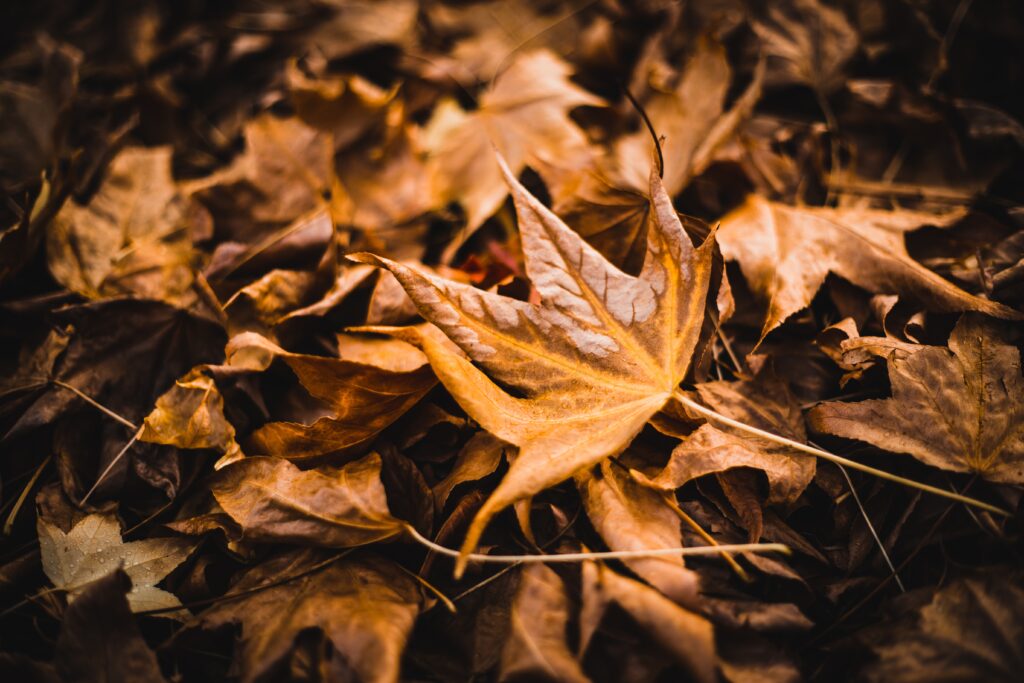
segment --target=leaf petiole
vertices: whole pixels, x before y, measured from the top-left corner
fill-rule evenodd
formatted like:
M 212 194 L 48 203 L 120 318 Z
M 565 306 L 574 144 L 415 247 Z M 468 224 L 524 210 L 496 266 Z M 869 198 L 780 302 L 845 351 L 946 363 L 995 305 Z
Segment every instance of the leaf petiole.
M 976 507 L 1001 516 L 1012 517 L 1010 512 L 982 501 L 890 473 L 769 432 L 730 418 L 698 403 L 687 396 L 679 389 L 672 394 L 681 404 L 708 419 L 741 431 L 834 463 L 864 472 L 868 474 L 942 497 Z

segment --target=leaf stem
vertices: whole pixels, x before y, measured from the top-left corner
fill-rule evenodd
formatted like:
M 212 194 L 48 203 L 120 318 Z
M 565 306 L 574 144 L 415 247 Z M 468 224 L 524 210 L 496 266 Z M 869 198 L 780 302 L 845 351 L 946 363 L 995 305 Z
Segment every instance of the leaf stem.
M 963 503 L 1006 517 L 1013 516 L 1010 512 L 982 501 L 890 473 L 778 435 L 746 424 L 723 415 L 696 402 L 677 389 L 673 395 L 681 404 L 714 422 L 720 423 L 741 431 L 834 463 L 864 472 L 899 484 Z
M 571 563 L 595 560 L 609 560 L 643 558 L 662 556 L 694 556 L 713 555 L 732 552 L 778 552 L 787 554 L 791 552 L 787 545 L 775 543 L 753 543 L 746 544 L 648 549 L 643 550 L 524 555 L 491 555 L 471 553 L 464 557 L 469 561 L 494 564 L 540 563 Z M 460 555 L 459 551 L 438 544 L 423 536 L 411 526 L 406 526 L 405 530 L 413 540 L 439 554 L 458 559 Z

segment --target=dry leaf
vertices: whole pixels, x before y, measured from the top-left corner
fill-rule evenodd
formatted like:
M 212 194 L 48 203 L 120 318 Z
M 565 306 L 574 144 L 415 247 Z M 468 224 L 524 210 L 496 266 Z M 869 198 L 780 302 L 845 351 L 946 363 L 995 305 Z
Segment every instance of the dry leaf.
M 468 534 L 465 550 L 473 549 L 490 518 L 505 507 L 541 491 L 622 450 L 665 403 L 685 375 L 700 334 L 711 272 L 714 239 L 694 250 L 656 173 L 651 176 L 653 227 L 648 234 L 648 254 L 639 278 L 621 273 L 530 194 L 501 162 L 515 200 L 528 273 L 541 298 L 540 307 L 420 273 L 398 263 L 367 254 L 357 258 L 389 269 L 395 274 L 426 319 L 435 324 L 490 376 L 522 393 L 526 398 L 511 397 L 475 366 L 426 335 L 423 346 L 437 375 L 470 416 L 495 435 L 521 448 L 503 481 L 481 509 Z
M 791 315 L 809 304 L 830 271 L 871 292 L 897 294 L 913 297 L 932 310 L 943 312 L 978 311 L 1000 318 L 1021 319 L 1021 314 L 1000 304 L 969 294 L 912 260 L 906 252 L 901 233 L 929 222 L 942 223 L 951 217 L 935 216 L 928 220 L 915 212 L 909 224 L 893 212 L 790 207 L 751 195 L 745 204 L 722 219 L 718 236 L 725 259 L 738 261 L 751 289 L 768 304 L 768 311 L 761 335 L 762 339 Z
M 927 347 L 909 356 L 892 356 L 889 360 L 889 374 L 893 398 L 862 401 L 854 403 L 830 402 L 815 407 L 809 414 L 809 423 L 815 430 L 868 442 L 890 451 L 909 454 L 928 465 L 951 471 L 976 473 L 992 481 L 1024 485 L 1024 393 L 1019 350 L 1001 339 L 995 326 L 972 314 L 966 314 L 960 319 L 949 340 L 949 350 L 941 347 Z
M 69 682 L 106 681 L 117 681 L 121 683 L 152 683 L 166 680 L 162 674 L 155 654 L 146 643 L 130 610 L 132 581 L 126 573 L 116 568 L 109 574 L 98 579 L 85 588 L 65 612 L 63 626 L 55 648 L 55 667 L 61 681 Z
M 684 438 L 682 443 L 674 449 L 667 465 L 650 483 L 669 492 L 700 476 L 745 467 L 763 471 L 769 482 L 769 503 L 788 503 L 796 500 L 814 477 L 817 465 L 814 458 L 771 442 L 706 423 Z M 754 381 L 712 382 L 696 385 L 700 400 L 720 413 L 747 424 L 801 443 L 806 441 L 801 410 L 785 383 L 764 371 Z
M 725 98 L 731 76 L 723 47 L 710 39 L 701 39 L 672 89 L 659 83 L 645 103 L 645 109 L 657 134 L 663 138 L 664 184 L 670 197 L 678 195 L 693 177 L 704 170 L 719 147 L 729 139 L 760 97 L 762 68 L 758 68 L 754 78 L 729 111 L 724 113 Z M 647 195 L 647 174 L 652 159 L 653 145 L 649 132 L 644 128 L 616 140 L 609 154 L 599 159 L 596 169 L 586 169 L 575 182 L 566 182 L 563 188 L 555 188 L 554 209 L 608 259 L 629 269 L 638 269 L 643 259 L 645 234 L 650 205 Z
M 683 667 L 687 669 L 697 682 L 710 683 L 716 680 L 716 662 L 712 626 L 706 619 L 681 607 L 648 586 L 620 575 L 603 565 L 595 562 L 585 562 L 583 568 L 583 603 L 581 615 L 581 646 L 584 650 L 610 603 L 615 603 L 620 607 Z
M 239 657 L 244 682 L 271 679 L 274 669 L 290 652 L 298 635 L 304 630 L 315 628 L 323 632 L 357 680 L 369 683 L 390 683 L 398 681 L 402 651 L 423 603 L 417 583 L 395 563 L 385 559 L 369 556 L 356 559 L 342 558 L 307 576 L 252 592 L 244 598 L 222 602 L 206 610 L 197 620 L 196 627 L 212 630 L 228 622 L 242 625 Z M 233 592 L 249 591 L 310 570 L 321 557 L 307 550 L 280 555 L 246 572 L 232 588 Z
M 993 572 L 959 580 L 936 591 L 931 601 L 918 611 L 913 626 L 899 623 L 900 628 L 890 629 L 874 649 L 879 658 L 866 669 L 865 680 L 879 683 L 917 683 L 927 681 L 941 681 L 945 683 L 964 683 L 983 681 L 1012 683 L 1019 680 L 1024 662 L 1024 628 L 1020 619 L 1024 604 L 1024 585 L 1019 574 Z
M 569 601 L 562 581 L 554 571 L 542 564 L 532 564 L 523 569 L 510 613 L 511 627 L 502 652 L 498 681 L 530 679 L 560 682 L 583 683 L 589 681 L 566 643 L 569 614 Z
M 245 125 L 246 150 L 231 165 L 209 177 L 183 184 L 183 188 L 202 202 L 213 214 L 218 237 L 233 241 L 254 242 L 276 229 L 283 228 L 302 216 L 323 208 L 338 210 L 342 195 L 337 192 L 333 166 L 333 146 L 330 135 L 309 127 L 294 118 L 278 118 L 270 114 L 264 114 Z
M 841 10 L 824 5 L 815 0 L 790 0 L 770 6 L 766 21 L 753 21 L 753 29 L 761 38 L 763 48 L 769 57 L 769 83 L 774 86 L 795 83 L 807 85 L 823 93 L 831 92 L 842 84 L 843 68 L 857 50 L 859 37 Z
M 327 404 L 334 413 L 334 417 L 322 417 L 311 425 L 289 422 L 270 422 L 252 434 L 250 453 L 261 453 L 297 460 L 316 458 L 332 454 L 340 455 L 353 452 L 366 445 L 384 429 L 412 408 L 437 382 L 429 366 L 424 364 L 412 370 L 398 369 L 394 370 L 375 364 L 356 362 L 335 358 L 289 353 L 261 336 L 250 332 L 235 336 L 228 345 L 229 364 L 261 370 L 266 368 L 274 357 L 281 357 L 296 375 L 302 385 L 311 395 Z M 421 357 L 416 350 L 409 348 L 412 358 Z
M 213 448 L 222 454 L 218 467 L 245 456 L 235 440 L 235 428 L 225 417 L 223 411 L 223 400 L 212 378 L 205 374 L 201 366 L 193 369 L 157 400 L 154 410 L 146 418 L 138 440 L 190 449 Z
M 152 148 L 126 148 L 114 159 L 97 194 L 84 206 L 72 201 L 65 204 L 52 223 L 47 235 L 47 258 L 50 271 L 61 284 L 89 298 L 102 298 L 125 294 L 174 302 L 183 301 L 193 282 L 193 264 L 192 237 L 204 237 L 203 217 L 177 188 L 171 174 L 171 147 Z
M 667 504 L 661 493 L 639 483 L 622 468 L 606 460 L 600 464 L 600 476 L 578 475 L 578 483 L 585 510 L 594 527 L 611 550 L 620 551 L 679 547 L 682 543 L 679 517 Z M 625 560 L 626 566 L 674 601 L 692 607 L 698 603 L 698 576 L 686 568 L 681 557 L 662 556 L 658 557 Z
M 82 519 L 67 533 L 42 518 L 38 519 L 38 531 L 43 569 L 56 587 L 67 592 L 69 602 L 78 597 L 88 585 L 120 568 L 132 579 L 132 588 L 127 596 L 132 612 L 181 606 L 181 602 L 173 594 L 156 587 L 157 583 L 188 557 L 194 546 L 193 540 L 177 538 L 151 538 L 146 540 L 123 543 L 118 522 L 112 515 L 92 514 Z M 182 613 L 170 612 L 164 616 L 179 618 Z
M 424 145 L 432 156 L 440 195 L 451 201 L 460 201 L 467 214 L 466 232 L 471 233 L 498 209 L 508 193 L 494 155 L 495 147 L 504 156 L 513 172 L 518 174 L 528 162 L 563 170 L 583 167 L 590 162 L 590 153 L 584 134 L 567 116 L 570 109 L 584 105 L 599 105 L 603 101 L 569 82 L 569 66 L 548 51 L 541 50 L 522 54 L 495 81 L 492 88 L 481 95 L 478 109 L 466 113 L 454 101 L 446 100 L 439 105 L 424 132 Z
M 215 501 L 242 528 L 245 540 L 264 542 L 288 542 L 327 547 L 352 547 L 391 538 L 401 533 L 406 524 L 391 516 L 381 478 L 381 457 L 374 453 L 340 468 L 324 467 L 303 472 L 287 460 L 263 457 L 245 458 L 222 469 L 210 485 Z

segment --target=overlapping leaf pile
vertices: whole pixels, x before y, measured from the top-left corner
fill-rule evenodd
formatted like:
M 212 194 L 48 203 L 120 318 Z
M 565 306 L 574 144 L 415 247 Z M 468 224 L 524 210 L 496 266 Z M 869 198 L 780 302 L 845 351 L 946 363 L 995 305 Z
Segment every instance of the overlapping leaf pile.
M 1015 680 L 1021 666 L 1020 500 L 1024 478 L 1024 385 L 1020 359 L 1024 217 L 1024 82 L 1011 57 L 1024 32 L 1011 3 L 703 2 L 352 0 L 174 5 L 110 2 L 19 7 L 0 50 L 0 506 L 5 522 L 0 559 L 0 670 L 4 680 L 575 681 Z M 791 554 L 717 552 L 685 557 L 678 548 L 783 543 Z M 605 552 L 559 564 L 522 558 Z

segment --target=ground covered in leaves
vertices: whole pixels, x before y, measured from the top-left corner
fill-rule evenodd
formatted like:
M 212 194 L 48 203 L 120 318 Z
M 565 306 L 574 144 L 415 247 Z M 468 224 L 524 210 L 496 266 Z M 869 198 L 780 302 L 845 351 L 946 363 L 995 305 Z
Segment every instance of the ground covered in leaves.
M 1020 513 L 1024 470 L 1024 392 L 1019 349 L 1024 312 L 1024 16 L 1012 0 L 714 0 L 283 0 L 165 3 L 107 0 L 13 3 L 0 29 L 0 678 L 11 681 L 364 681 L 1017 681 L 1024 666 L 1024 585 Z

